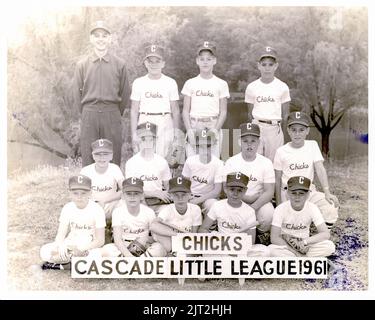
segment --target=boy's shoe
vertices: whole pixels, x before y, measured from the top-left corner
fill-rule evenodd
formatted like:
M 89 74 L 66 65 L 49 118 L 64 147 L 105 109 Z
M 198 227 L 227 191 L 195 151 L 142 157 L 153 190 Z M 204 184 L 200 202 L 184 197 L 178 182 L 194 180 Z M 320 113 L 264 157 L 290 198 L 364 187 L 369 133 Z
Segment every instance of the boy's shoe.
M 65 264 L 52 263 L 48 262 L 44 262 L 41 267 L 43 269 L 41 270 L 46 270 L 50 269 L 55 270 L 70 270 L 71 268 L 71 264 L 70 262 Z

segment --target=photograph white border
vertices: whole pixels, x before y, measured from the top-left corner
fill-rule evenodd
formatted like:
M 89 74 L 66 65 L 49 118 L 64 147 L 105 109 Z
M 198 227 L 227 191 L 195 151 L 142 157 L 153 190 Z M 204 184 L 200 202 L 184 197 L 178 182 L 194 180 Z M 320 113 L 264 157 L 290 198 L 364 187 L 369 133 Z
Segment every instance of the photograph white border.
M 0 242 L 1 240 L 0 255 L 1 266 L 0 275 L 1 299 L 80 299 L 84 298 L 89 300 L 93 299 L 114 300 L 141 300 L 160 299 L 164 300 L 207 299 L 208 296 L 212 299 L 238 300 L 281 299 L 330 299 L 334 300 L 349 299 L 370 299 L 375 295 L 374 270 L 374 237 L 372 233 L 374 229 L 374 217 L 370 214 L 368 218 L 369 223 L 368 290 L 364 291 L 249 291 L 241 290 L 231 291 L 227 290 L 223 291 L 114 291 L 50 291 L 8 292 L 6 283 L 7 273 L 7 249 L 6 245 L 7 233 L 7 183 L 7 173 L 5 165 L 7 161 L 7 148 L 6 144 L 7 130 L 6 125 L 1 125 L 1 155 L 2 159 L 1 174 L 2 182 L 1 187 Z M 0 81 L 1 85 L 0 98 L 2 119 L 7 119 L 6 114 L 7 103 L 6 96 L 7 91 L 6 66 L 6 31 L 14 27 L 12 23 L 12 16 L 8 16 L 8 12 L 16 13 L 19 9 L 23 14 L 27 13 L 28 7 L 33 9 L 44 8 L 56 8 L 74 6 L 174 6 L 187 6 L 185 2 L 167 1 L 137 1 L 135 5 L 134 1 L 64 1 L 64 4 L 50 1 L 15 1 L 1 4 L 1 16 L 0 51 Z M 374 10 L 369 1 L 305 1 L 302 6 L 364 6 L 368 7 L 369 29 L 369 88 L 375 88 L 373 57 L 375 53 L 374 46 L 375 33 Z M 301 6 L 301 2 L 297 1 L 222 1 L 218 0 L 213 5 L 218 6 Z M 374 194 L 374 163 L 373 145 L 370 138 L 369 149 L 368 195 Z M 369 136 L 374 137 L 374 128 L 373 124 L 374 114 L 373 108 L 374 104 L 374 92 L 369 89 Z M 373 212 L 374 206 L 374 197 L 369 197 L 368 213 Z M 202 1 L 189 1 L 189 6 L 201 6 Z M 205 2 L 206 5 L 211 6 L 213 2 Z

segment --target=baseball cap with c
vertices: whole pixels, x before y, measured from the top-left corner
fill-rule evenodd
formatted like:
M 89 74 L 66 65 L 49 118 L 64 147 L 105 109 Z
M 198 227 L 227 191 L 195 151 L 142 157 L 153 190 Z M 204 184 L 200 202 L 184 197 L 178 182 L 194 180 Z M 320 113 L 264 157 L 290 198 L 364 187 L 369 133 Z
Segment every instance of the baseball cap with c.
M 109 28 L 105 25 L 104 21 L 99 20 L 101 21 L 96 21 L 92 27 L 90 31 L 90 34 L 92 34 L 92 32 L 98 29 L 102 29 L 106 31 L 110 34 L 111 34 L 111 32 Z
M 215 44 L 209 41 L 204 41 L 204 42 L 199 44 L 198 46 L 197 55 L 199 55 L 201 51 L 205 50 L 210 51 L 216 58 L 216 48 Z
M 147 136 L 151 135 L 155 137 L 156 137 L 157 130 L 157 126 L 153 123 L 149 122 L 144 122 L 146 123 L 142 123 L 137 126 L 137 134 L 139 137 L 143 136 Z
M 307 177 L 299 176 L 293 176 L 295 177 L 291 177 L 287 182 L 287 186 L 288 190 L 292 191 L 297 190 L 302 190 L 309 191 L 311 182 Z
M 91 190 L 91 188 L 92 182 L 90 178 L 84 175 L 77 175 L 69 178 L 69 183 L 68 181 L 69 189 L 72 190 Z
M 130 177 L 130 178 L 124 180 L 122 185 L 123 189 L 123 192 L 130 191 L 143 192 L 143 188 L 144 184 L 142 180 L 138 178 L 134 177 Z
M 173 192 L 185 192 L 190 193 L 191 181 L 182 176 L 178 176 L 169 180 L 169 188 L 168 192 L 172 193 Z
M 263 59 L 263 58 L 270 57 L 276 60 L 277 60 L 277 53 L 275 49 L 269 46 L 263 47 L 260 53 L 258 62 L 259 61 Z
M 197 147 L 199 145 L 204 145 L 211 146 L 215 144 L 216 142 L 216 137 L 214 133 L 212 131 L 205 129 L 202 130 L 196 130 L 195 135 L 196 143 Z
M 148 58 L 149 57 L 156 57 L 162 59 L 163 59 L 164 55 L 164 48 L 160 46 L 155 44 L 150 44 L 152 45 L 148 45 L 145 47 L 145 51 L 144 56 L 145 56 L 144 60 Z
M 258 125 L 257 124 L 248 122 L 249 123 L 242 123 L 240 126 L 241 133 L 240 136 L 242 137 L 247 135 L 251 135 L 255 136 L 260 137 L 260 129 Z
M 249 177 L 246 175 L 240 172 L 234 172 L 228 174 L 226 180 L 226 186 L 232 186 L 247 187 L 249 181 Z
M 92 150 L 93 153 L 106 152 L 113 152 L 113 145 L 111 141 L 107 139 L 98 139 L 91 144 Z
M 300 112 L 293 112 L 288 115 L 287 124 L 289 126 L 293 124 L 299 124 L 309 127 L 309 118 L 306 113 Z

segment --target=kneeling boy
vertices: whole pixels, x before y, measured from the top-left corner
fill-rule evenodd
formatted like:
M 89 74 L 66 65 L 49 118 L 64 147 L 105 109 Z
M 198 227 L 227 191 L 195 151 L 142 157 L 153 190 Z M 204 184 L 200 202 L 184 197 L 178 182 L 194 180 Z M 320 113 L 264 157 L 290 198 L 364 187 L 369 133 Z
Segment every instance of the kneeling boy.
M 61 212 L 58 231 L 54 242 L 41 246 L 40 253 L 41 258 L 44 262 L 41 269 L 70 269 L 70 261 L 73 256 L 96 256 L 100 257 L 100 249 L 95 249 L 102 247 L 104 243 L 105 214 L 101 206 L 90 200 L 91 192 L 91 179 L 83 175 L 73 176 L 69 179 L 69 190 L 71 202 L 65 204 Z
M 189 203 L 191 189 L 190 191 L 191 182 L 183 177 L 179 176 L 170 180 L 169 181 L 169 193 L 170 193 L 174 203 L 167 206 L 159 213 L 158 217 L 151 226 L 151 230 L 153 234 L 154 239 L 160 243 L 165 248 L 166 252 L 170 253 L 172 249 L 172 244 L 171 237 L 176 235 L 178 233 L 192 232 L 193 233 L 197 232 L 199 226 L 201 225 L 202 221 L 201 211 L 198 205 Z
M 302 176 L 296 176 L 289 179 L 287 183 L 289 201 L 284 202 L 278 206 L 275 210 L 271 231 L 271 240 L 272 244 L 269 247 L 270 255 L 278 257 L 287 256 L 299 256 L 322 257 L 331 255 L 335 250 L 335 246 L 333 242 L 329 240 L 330 234 L 322 215 L 317 206 L 308 200 L 311 181 L 307 178 Z M 313 221 L 317 229 L 318 233 L 310 237 L 310 226 Z

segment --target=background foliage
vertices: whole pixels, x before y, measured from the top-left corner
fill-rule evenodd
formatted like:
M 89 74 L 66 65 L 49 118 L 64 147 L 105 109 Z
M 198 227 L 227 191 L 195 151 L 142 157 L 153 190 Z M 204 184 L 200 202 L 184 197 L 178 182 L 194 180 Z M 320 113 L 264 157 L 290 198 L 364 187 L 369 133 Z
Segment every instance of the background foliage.
M 113 31 L 112 51 L 126 60 L 131 82 L 146 72 L 142 64 L 143 45 L 148 42 L 158 42 L 166 48 L 167 64 L 164 73 L 174 78 L 181 90 L 185 81 L 199 73 L 195 61 L 195 48 L 202 39 L 216 42 L 218 50 L 218 63 L 215 68 L 215 74 L 228 82 L 231 92 L 243 93 L 248 83 L 259 77 L 256 61 L 259 48 L 268 45 L 275 47 L 279 54 L 279 68 L 276 75 L 290 86 L 293 107 L 302 108 L 311 115 L 313 123 L 321 133 L 323 153 L 329 156 L 329 135 L 347 111 L 367 108 L 367 77 L 368 59 L 367 8 L 293 7 L 83 7 L 73 12 L 61 12 L 48 15 L 48 22 L 37 20 L 29 21 L 25 28 L 26 36 L 22 43 L 8 48 L 8 138 L 10 142 L 19 142 L 41 147 L 61 157 L 75 159 L 79 158 L 79 114 L 72 107 L 71 82 L 76 62 L 90 50 L 88 35 L 91 26 L 95 20 L 105 20 Z M 124 141 L 129 140 L 128 109 L 124 118 Z M 233 94 L 241 99 L 242 95 Z

